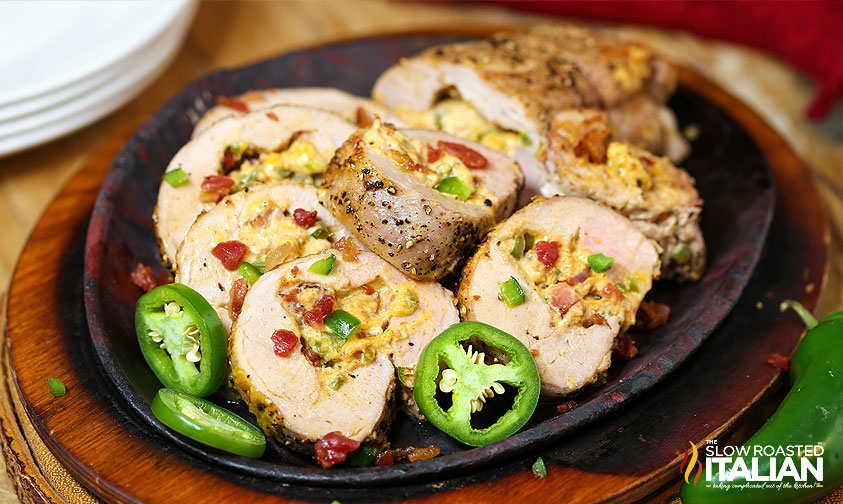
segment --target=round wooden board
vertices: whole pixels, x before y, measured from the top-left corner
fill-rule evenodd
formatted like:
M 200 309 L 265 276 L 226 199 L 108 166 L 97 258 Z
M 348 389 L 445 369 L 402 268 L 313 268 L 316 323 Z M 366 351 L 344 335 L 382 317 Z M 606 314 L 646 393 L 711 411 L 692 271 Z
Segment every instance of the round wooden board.
M 127 408 L 100 369 L 89 340 L 82 296 L 82 257 L 89 214 L 105 172 L 128 135 L 118 135 L 91 158 L 50 205 L 28 241 L 14 274 L 8 298 L 7 337 L 10 371 L 23 409 L 47 447 L 75 478 L 104 500 L 112 502 L 192 502 L 224 500 L 228 502 L 359 501 L 407 500 L 445 502 L 486 502 L 496 499 L 543 502 L 631 501 L 643 497 L 679 476 L 676 468 L 687 443 L 725 436 L 754 403 L 774 391 L 778 372 L 765 363 L 770 352 L 790 353 L 803 331 L 795 316 L 778 314 L 778 300 L 795 298 L 814 308 L 825 278 L 828 238 L 825 217 L 807 172 L 782 138 L 741 103 L 696 75 L 682 71 L 682 83 L 734 117 L 764 152 L 778 188 L 774 218 L 762 258 L 737 307 L 688 363 L 667 380 L 613 414 L 543 450 L 492 468 L 455 477 L 444 474 L 435 482 L 376 488 L 324 488 L 293 485 L 247 477 L 190 455 L 166 441 Z M 60 377 L 68 387 L 67 396 L 52 398 L 45 378 Z M 539 480 L 530 473 L 530 465 L 540 455 L 548 466 L 548 477 Z

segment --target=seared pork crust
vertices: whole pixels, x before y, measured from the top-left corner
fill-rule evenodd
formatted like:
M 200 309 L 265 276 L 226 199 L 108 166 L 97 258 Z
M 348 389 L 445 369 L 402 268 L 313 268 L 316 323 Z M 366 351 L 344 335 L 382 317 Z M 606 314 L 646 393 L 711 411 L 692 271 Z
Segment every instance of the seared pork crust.
M 288 104 L 320 108 L 337 114 L 361 127 L 370 124 L 375 115 L 399 125 L 401 121 L 388 110 L 366 98 L 360 97 L 338 89 L 323 87 L 303 87 L 301 88 L 292 88 L 253 90 L 238 96 L 233 99 L 221 100 L 222 104 L 213 107 L 207 111 L 195 125 L 192 137 L 196 137 L 216 122 L 226 117 L 244 115 L 244 109 L 257 111 L 277 105 Z
M 445 45 L 429 49 L 386 71 L 376 83 L 373 92 L 374 98 L 392 108 L 403 106 L 416 110 L 422 110 L 432 105 L 442 90 L 452 87 L 467 101 L 476 107 L 483 116 L 510 130 L 540 133 L 546 129 L 550 116 L 556 111 L 580 107 L 613 108 L 638 94 L 645 94 L 661 104 L 675 91 L 676 73 L 669 63 L 654 55 L 647 46 L 602 35 L 581 27 L 546 24 L 515 32 L 498 33 L 484 40 Z
M 374 150 L 358 134 L 353 136 L 339 149 L 322 181 L 321 202 L 366 246 L 407 275 L 415 279 L 436 280 L 454 271 L 462 260 L 496 222 L 510 215 L 515 209 L 518 193 L 523 185 L 523 178 L 518 165 L 499 153 L 478 144 L 471 143 L 471 147 L 485 156 L 490 163 L 485 169 L 476 171 L 487 181 L 486 187 L 495 200 L 487 199 L 484 205 L 463 201 L 424 185 L 411 174 L 402 171 L 393 160 Z M 406 134 L 434 143 L 436 139 L 447 139 L 465 144 L 469 143 L 440 133 L 405 130 Z

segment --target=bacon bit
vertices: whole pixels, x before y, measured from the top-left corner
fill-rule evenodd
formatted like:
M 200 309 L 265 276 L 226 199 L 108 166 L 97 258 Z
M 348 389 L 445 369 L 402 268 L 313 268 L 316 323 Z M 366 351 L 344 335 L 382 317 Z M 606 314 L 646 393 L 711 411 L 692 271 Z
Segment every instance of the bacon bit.
M 604 129 L 592 129 L 586 134 L 581 143 L 583 144 L 584 148 L 587 153 L 590 160 L 595 163 L 601 163 L 605 162 L 607 145 L 606 144 L 609 134 L 608 129 Z
M 348 262 L 357 262 L 358 258 L 359 249 L 354 240 L 350 237 L 343 237 L 334 244 L 335 249 L 340 252 L 341 259 Z
M 485 169 L 489 161 L 480 153 L 462 144 L 442 141 L 438 141 L 437 144 L 440 149 L 458 158 L 470 169 Z
M 562 317 L 564 317 L 568 310 L 575 304 L 580 301 L 580 299 L 567 283 L 558 283 L 548 289 L 548 293 L 550 294 L 550 304 L 558 309 Z
M 536 349 L 532 349 L 531 348 L 530 353 L 534 358 L 537 358 L 540 354 L 540 352 Z
M 584 146 L 582 141 L 580 141 L 574 146 L 573 151 L 576 157 L 582 157 L 585 152 L 585 146 Z
M 767 359 L 767 363 L 772 366 L 786 372 L 790 370 L 790 361 L 788 357 L 778 353 L 772 353 Z
M 296 276 L 299 272 L 300 271 L 298 267 L 299 266 L 294 266 L 290 271 L 290 273 L 294 276 Z
M 639 158 L 642 163 L 643 164 L 648 167 L 652 166 L 654 164 L 653 160 L 647 157 L 642 157 L 640 158 Z
M 244 244 L 235 240 L 224 242 L 219 243 L 213 248 L 211 252 L 222 264 L 228 271 L 236 271 L 243 258 L 249 251 L 248 247 Z
M 221 162 L 223 169 L 227 171 L 231 171 L 235 167 L 238 160 L 234 153 L 227 147 L 222 158 Z
M 206 176 L 201 185 L 202 194 L 200 196 L 200 200 L 208 202 L 217 202 L 230 193 L 230 189 L 235 184 L 234 180 L 230 177 L 222 175 L 213 175 L 209 176 Z
M 313 366 L 317 367 L 321 367 L 321 359 L 318 353 L 311 349 L 302 346 L 302 352 L 305 357 Z
M 230 108 L 238 112 L 245 114 L 250 112 L 250 109 L 246 102 L 236 97 L 221 96 L 216 98 L 217 104 L 223 106 Z
M 614 299 L 623 299 L 624 295 L 617 288 L 614 283 L 609 282 L 602 290 L 602 292 L 607 298 Z
M 555 263 L 559 256 L 559 244 L 555 241 L 538 241 L 534 246 L 538 260 L 547 267 L 551 266 Z
M 392 450 L 385 450 L 387 451 L 382 451 L 377 454 L 375 460 L 375 466 L 389 466 L 394 465 L 395 461 Z
M 368 127 L 373 124 L 374 120 L 374 116 L 362 107 L 358 107 L 356 113 L 356 122 L 359 128 L 364 128 Z
M 569 401 L 558 405 L 557 406 L 556 408 L 559 414 L 565 413 L 574 409 L 577 407 L 577 402 L 573 401 Z
M 319 309 L 324 316 L 330 315 L 334 310 L 335 305 L 336 301 L 334 297 L 330 294 L 324 294 L 315 304 L 315 309 Z
M 327 434 L 314 445 L 316 460 L 323 468 L 329 468 L 345 460 L 349 453 L 359 448 L 360 442 L 351 439 L 346 437 L 340 431 L 335 431 Z
M 296 208 L 293 213 L 294 219 L 297 225 L 303 228 L 308 228 L 314 225 L 317 220 L 319 220 L 318 216 L 316 211 L 307 211 L 301 208 Z
M 147 292 L 148 292 L 157 287 L 159 284 L 152 272 L 152 268 L 150 266 L 138 263 L 134 271 L 130 272 L 130 278 L 132 283 Z
M 592 312 L 590 321 L 592 325 L 608 325 L 608 324 L 605 318 L 599 313 L 593 313 Z
M 289 357 L 292 353 L 296 345 L 299 341 L 299 338 L 291 331 L 283 329 L 280 329 L 273 332 L 271 339 L 273 343 L 273 350 L 276 355 L 280 357 Z
M 365 284 L 360 288 L 368 295 L 371 295 L 377 291 L 371 286 L 372 285 Z
M 267 112 L 266 115 L 268 118 L 276 122 L 279 122 L 279 119 L 277 115 L 273 112 Z
M 671 310 L 669 306 L 659 303 L 647 301 L 643 301 L 641 304 L 637 313 L 637 319 L 634 328 L 636 330 L 651 330 L 665 324 L 669 319 Z
M 303 317 L 304 321 L 310 326 L 318 330 L 322 330 L 325 328 L 323 319 L 324 317 L 320 310 L 316 309 L 304 311 Z
M 427 163 L 435 163 L 440 159 L 441 155 L 441 150 L 429 144 L 428 143 L 426 147 L 427 153 Z
M 233 283 L 230 293 L 230 301 L 229 314 L 232 321 L 236 321 L 242 309 L 244 299 L 249 287 L 248 283 L 244 278 L 239 278 Z
M 410 447 L 406 449 L 407 453 L 407 457 L 410 462 L 432 459 L 440 454 L 440 448 L 433 445 L 431 445 L 425 448 L 420 448 Z
M 619 360 L 624 361 L 628 361 L 637 355 L 639 351 L 635 345 L 635 343 L 627 333 L 623 333 L 618 338 L 614 352 L 614 356 Z
M 581 283 L 587 279 L 590 274 L 588 269 L 586 269 L 574 276 L 566 279 L 565 278 L 564 282 L 572 286 Z

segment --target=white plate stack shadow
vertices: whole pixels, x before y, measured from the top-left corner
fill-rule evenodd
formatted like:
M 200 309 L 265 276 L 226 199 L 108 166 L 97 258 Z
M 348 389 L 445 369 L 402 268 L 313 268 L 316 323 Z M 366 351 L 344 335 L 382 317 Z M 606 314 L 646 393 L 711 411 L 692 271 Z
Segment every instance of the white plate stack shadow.
M 0 3 L 0 18 L 6 21 L 0 35 L 0 98 L 0 157 L 53 140 L 89 124 L 111 112 L 135 97 L 165 69 L 180 48 L 196 9 L 196 0 L 169 0 L 136 2 L 60 1 L 21 1 Z

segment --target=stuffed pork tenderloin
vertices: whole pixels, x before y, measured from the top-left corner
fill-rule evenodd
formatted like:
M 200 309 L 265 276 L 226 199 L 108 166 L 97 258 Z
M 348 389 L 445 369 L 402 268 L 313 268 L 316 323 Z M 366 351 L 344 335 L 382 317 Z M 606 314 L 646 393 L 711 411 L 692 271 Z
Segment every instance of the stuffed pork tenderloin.
M 411 398 L 414 372 L 420 353 L 428 342 L 459 319 L 452 294 L 438 283 L 414 281 L 370 251 L 363 250 L 353 253 L 331 249 L 291 261 L 261 276 L 249 290 L 229 340 L 229 356 L 235 385 L 266 433 L 300 451 L 313 453 L 313 444 L 329 434 L 338 432 L 344 437 L 357 442 L 382 446 L 394 413 L 396 397 Z M 406 388 L 411 393 L 397 394 Z
M 227 117 L 215 123 L 179 150 L 169 164 L 163 177 L 153 218 L 164 264 L 171 264 L 175 259 L 177 250 L 192 224 L 199 215 L 211 209 L 226 195 L 239 191 L 250 184 L 291 178 L 309 183 L 317 182 L 336 150 L 357 128 L 339 115 L 318 109 L 289 105 L 280 105 L 243 115 Z
M 599 380 L 611 364 L 611 357 L 618 335 L 634 324 L 638 307 L 659 273 L 659 257 L 657 246 L 621 215 L 589 199 L 558 196 L 551 198 L 538 198 L 491 231 L 464 269 L 457 296 L 462 319 L 486 323 L 512 334 L 529 348 L 535 359 L 542 382 L 542 394 L 548 396 L 564 396 Z
M 401 125 L 401 120 L 386 108 L 370 100 L 335 88 L 319 87 L 303 87 L 299 88 L 280 88 L 250 91 L 238 96 L 217 98 L 217 105 L 208 110 L 203 116 L 196 121 L 192 137 L 198 136 L 216 122 L 227 117 L 244 115 L 250 112 L 263 110 L 278 105 L 296 105 L 322 109 L 336 114 L 359 127 L 370 126 L 376 115 L 394 124 Z
M 694 184 L 694 179 L 684 170 L 675 166 L 668 158 L 654 155 L 641 148 L 623 142 L 611 141 L 605 115 L 602 111 L 584 109 L 560 112 L 553 117 L 547 147 L 540 156 L 548 170 L 547 177 L 539 192 L 544 196 L 565 195 L 587 197 L 606 205 L 629 218 L 633 224 L 649 238 L 655 241 L 661 249 L 661 278 L 679 281 L 695 281 L 701 278 L 706 266 L 706 247 L 700 224 L 703 202 Z
M 654 54 L 645 46 L 598 34 L 584 28 L 559 25 L 540 25 L 516 32 L 497 34 L 487 39 L 434 47 L 401 62 L 381 75 L 372 90 L 374 99 L 392 109 L 411 127 L 437 129 L 485 144 L 517 159 L 524 170 L 527 181 L 521 204 L 526 204 L 545 180 L 545 170 L 536 157 L 544 149 L 551 116 L 560 111 L 587 107 L 607 110 L 613 139 L 626 141 L 677 160 L 683 158 L 690 150 L 678 130 L 673 112 L 664 105 L 676 87 L 677 73 L 670 63 Z
M 226 197 L 210 210 L 199 216 L 190 228 L 176 254 L 175 268 L 175 281 L 187 285 L 201 294 L 218 313 L 227 334 L 240 311 L 246 292 L 258 276 L 286 262 L 333 247 L 352 253 L 362 247 L 338 221 L 319 203 L 316 188 L 294 179 L 246 186 L 243 190 Z
M 424 130 L 400 130 L 377 119 L 371 127 L 358 131 L 338 151 L 322 181 L 320 188 L 323 203 L 344 226 L 371 250 L 409 276 L 417 279 L 435 280 L 455 271 L 467 255 L 494 224 L 504 219 L 514 211 L 523 181 L 523 176 L 518 164 L 506 156 L 481 144 L 464 140 L 440 132 Z

